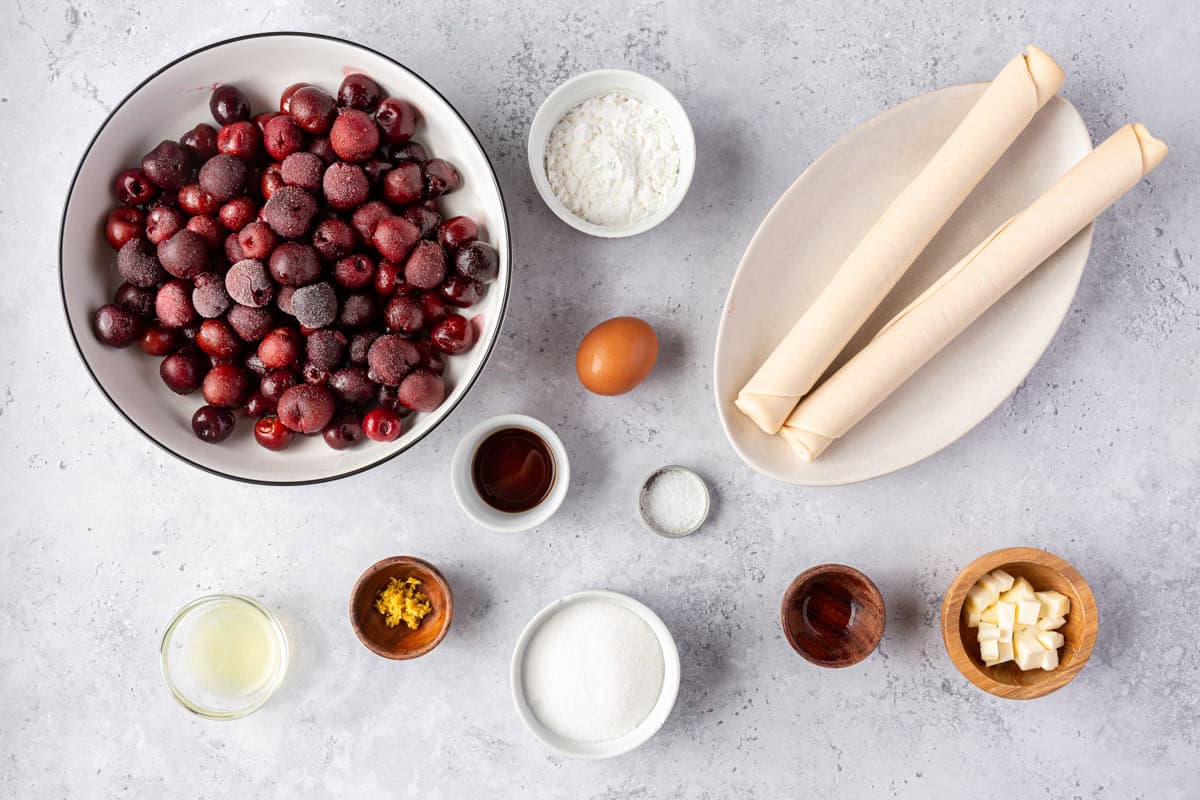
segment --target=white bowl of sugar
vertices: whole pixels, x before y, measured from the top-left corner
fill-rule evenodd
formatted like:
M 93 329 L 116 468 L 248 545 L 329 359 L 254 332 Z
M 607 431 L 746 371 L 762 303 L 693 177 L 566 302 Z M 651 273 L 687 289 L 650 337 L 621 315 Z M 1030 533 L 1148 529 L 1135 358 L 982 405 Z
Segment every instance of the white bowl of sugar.
M 545 99 L 532 121 L 528 144 L 529 165 L 535 186 L 547 206 L 564 222 L 582 232 L 604 238 L 627 237 L 648 231 L 668 218 L 683 201 L 694 173 L 696 155 L 694 134 L 686 111 L 670 91 L 649 77 L 630 71 L 605 69 L 580 74 L 563 83 Z
M 570 594 L 551 603 L 532 618 L 519 636 L 511 664 L 511 687 L 518 714 L 529 731 L 554 753 L 570 758 L 598 760 L 622 755 L 645 743 L 659 730 L 672 711 L 680 684 L 680 661 L 674 638 L 659 617 L 644 604 L 618 592 L 591 590 Z

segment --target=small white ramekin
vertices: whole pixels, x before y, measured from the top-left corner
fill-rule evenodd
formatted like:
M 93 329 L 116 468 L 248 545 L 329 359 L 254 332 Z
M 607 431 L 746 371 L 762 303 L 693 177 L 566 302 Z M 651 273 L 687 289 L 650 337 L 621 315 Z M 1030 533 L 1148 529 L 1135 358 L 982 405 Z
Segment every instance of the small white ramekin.
M 457 501 L 470 518 L 481 526 L 501 532 L 518 532 L 530 529 L 547 521 L 562 505 L 569 487 L 570 471 L 566 449 L 561 440 L 549 427 L 539 420 L 525 415 L 507 414 L 488 419 L 469 431 L 460 441 L 453 455 L 451 467 L 451 484 Z M 539 504 L 528 511 L 519 513 L 503 512 L 488 505 L 479 495 L 474 486 L 472 475 L 473 460 L 478 447 L 490 434 L 505 428 L 523 428 L 533 432 L 543 439 L 549 447 L 555 461 L 555 479 L 548 496 Z
M 523 629 L 516 644 L 510 666 L 510 684 L 518 715 L 528 730 L 550 750 L 559 755 L 576 759 L 597 760 L 615 757 L 633 750 L 653 737 L 666 721 L 674 707 L 680 686 L 681 668 L 677 645 L 669 630 L 656 613 L 644 604 L 624 594 L 605 590 L 588 590 L 567 595 L 553 602 L 537 613 Z M 540 626 L 550 617 L 569 605 L 591 600 L 603 600 L 630 610 L 643 620 L 655 635 L 662 649 L 664 670 L 663 683 L 658 700 L 646 718 L 632 731 L 616 739 L 600 742 L 582 742 L 561 737 L 544 726 L 529 707 L 523 681 L 523 663 L 529 643 Z
M 632 236 L 649 230 L 667 219 L 679 206 L 687 192 L 694 173 L 696 157 L 695 138 L 687 113 L 671 92 L 654 80 L 642 74 L 625 70 L 605 69 L 580 74 L 568 80 L 555 89 L 541 105 L 531 124 L 528 143 L 528 160 L 534 184 L 546 205 L 562 220 L 579 231 L 602 238 L 616 238 Z M 588 99 L 610 93 L 618 93 L 640 100 L 658 109 L 667 119 L 679 149 L 679 176 L 673 191 L 661 208 L 646 219 L 628 226 L 611 226 L 595 224 L 577 216 L 558 199 L 551 188 L 545 167 L 545 151 L 552 130 L 568 111 Z

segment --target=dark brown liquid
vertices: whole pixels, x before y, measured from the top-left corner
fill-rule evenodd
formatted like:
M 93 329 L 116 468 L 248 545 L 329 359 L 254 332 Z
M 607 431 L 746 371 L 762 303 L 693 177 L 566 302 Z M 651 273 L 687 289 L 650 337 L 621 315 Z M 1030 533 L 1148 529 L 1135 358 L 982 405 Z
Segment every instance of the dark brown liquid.
M 837 583 L 817 579 L 811 583 L 799 601 L 802 620 L 808 632 L 817 639 L 833 642 L 846 638 L 853 624 L 859 605 L 847 588 Z
M 537 506 L 548 496 L 555 480 L 555 461 L 552 453 L 543 439 L 528 429 L 512 427 L 499 430 L 488 436 L 475 451 L 472 467 L 472 478 L 476 491 L 487 504 L 500 511 L 511 513 L 525 512 Z

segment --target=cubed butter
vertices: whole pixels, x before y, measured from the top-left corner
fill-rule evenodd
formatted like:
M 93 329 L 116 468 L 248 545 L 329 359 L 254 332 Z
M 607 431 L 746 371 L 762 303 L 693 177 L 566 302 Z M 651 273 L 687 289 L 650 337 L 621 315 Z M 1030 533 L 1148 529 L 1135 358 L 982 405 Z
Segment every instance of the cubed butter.
M 977 628 L 980 624 L 980 612 L 971 610 L 964 608 L 964 613 L 966 616 L 966 623 L 968 628 Z
M 997 600 L 997 595 L 986 586 L 976 583 L 968 592 L 965 602 L 965 607 L 970 611 L 977 611 L 981 612 Z
M 1040 630 L 1045 631 L 1051 631 L 1056 630 L 1065 624 L 1065 619 L 1060 617 L 1058 618 L 1046 618 L 1039 620 L 1036 627 Z
M 1057 649 L 1048 649 L 1043 654 L 1043 658 L 1041 666 L 1042 670 L 1051 671 L 1058 668 L 1059 662 L 1058 652 Z
M 1070 601 L 1068 597 L 1056 591 L 1036 592 L 1036 597 L 1041 605 L 1040 618 L 1063 618 L 1070 612 Z
M 977 584 L 986 587 L 993 595 L 998 596 L 1001 592 L 1005 590 L 1001 581 L 993 576 L 992 574 L 988 573 L 979 578 Z
M 1036 598 L 1030 599 L 1025 599 L 1018 601 L 1017 605 L 1016 620 L 1019 624 L 1029 626 L 1036 625 L 1039 619 L 1039 613 L 1042 607 L 1042 602 Z
M 1056 649 L 1065 645 L 1065 637 L 1057 631 L 1043 631 L 1039 630 L 1036 634 L 1039 642 L 1047 649 Z
M 1015 578 L 1002 570 L 993 570 L 989 575 L 998 582 L 998 588 L 1000 592 L 1007 591 L 1012 588 Z
M 1023 599 L 1031 599 L 1035 597 L 1035 593 L 1030 583 L 1024 577 L 1016 577 L 1010 589 L 1002 593 L 999 599 L 1004 602 L 1015 603 Z
M 995 663 L 1000 664 L 1015 660 L 1014 657 L 1013 645 L 1011 639 L 1005 641 L 1003 639 L 997 642 L 999 658 Z
M 986 662 L 999 662 L 999 648 L 997 639 L 980 642 L 980 650 L 982 659 Z
M 978 642 L 993 641 L 997 641 L 1001 639 L 1001 634 L 1000 630 L 997 626 L 990 623 L 980 623 L 977 638 Z
M 994 623 L 1002 630 L 1013 631 L 1016 621 L 1017 606 L 1012 603 L 1002 601 L 995 603 L 997 621 Z
M 1013 645 L 1014 659 L 1020 669 L 1027 670 L 1041 668 L 1044 662 L 1045 649 L 1037 639 L 1036 634 L 1027 628 L 1014 636 Z

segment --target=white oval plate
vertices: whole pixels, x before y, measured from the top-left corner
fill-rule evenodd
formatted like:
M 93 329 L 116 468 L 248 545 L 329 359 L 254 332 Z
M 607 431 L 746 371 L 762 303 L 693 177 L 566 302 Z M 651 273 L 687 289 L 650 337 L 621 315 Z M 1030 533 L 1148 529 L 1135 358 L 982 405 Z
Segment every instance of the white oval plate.
M 673 709 L 680 685 L 681 669 L 677 646 L 669 630 L 656 613 L 644 604 L 624 594 L 606 590 L 585 590 L 561 597 L 539 611 L 522 630 L 515 647 L 510 667 L 510 685 L 518 714 L 527 729 L 550 750 L 565 757 L 592 760 L 611 758 L 633 750 L 650 739 L 663 725 Z M 525 694 L 523 678 L 523 662 L 528 645 L 535 633 L 546 620 L 569 605 L 591 600 L 602 600 L 616 604 L 638 615 L 653 631 L 662 648 L 664 668 L 663 683 L 659 698 L 649 715 L 632 731 L 616 739 L 599 742 L 580 742 L 557 735 L 542 724 L 530 708 Z
M 120 103 L 97 132 L 78 169 L 65 208 L 60 244 L 61 287 L 68 323 L 86 367 L 116 409 L 153 442 L 191 464 L 223 476 L 253 482 L 286 484 L 309 483 L 347 476 L 379 464 L 416 444 L 459 404 L 481 370 L 498 336 L 509 288 L 510 258 L 506 211 L 495 174 L 478 140 L 456 110 L 425 80 L 383 54 L 343 40 L 312 34 L 272 33 L 231 39 L 191 52 L 153 74 Z M 346 71 L 363 71 L 376 78 L 388 93 L 413 100 L 424 116 L 414 138 L 426 145 L 432 156 L 448 159 L 461 171 L 462 186 L 442 199 L 446 215 L 466 214 L 482 224 L 481 238 L 494 245 L 500 254 L 500 273 L 483 300 L 467 310 L 483 324 L 478 342 L 468 353 L 447 359 L 447 397 L 438 410 L 405 418 L 405 433 L 393 443 L 362 442 L 346 451 L 333 451 L 318 437 L 296 437 L 287 450 L 273 453 L 255 444 L 250 420 L 240 414 L 233 437 L 218 445 L 202 443 L 191 432 L 190 417 L 203 402 L 198 392 L 181 398 L 170 391 L 158 377 L 159 359 L 143 355 L 136 345 L 120 351 L 99 344 L 90 330 L 94 309 L 108 302 L 121 281 L 115 267 L 116 255 L 103 237 L 104 216 L 116 203 L 110 188 L 116 172 L 139 163 L 142 155 L 164 138 L 175 139 L 199 122 L 212 123 L 207 101 L 215 83 L 234 83 L 248 95 L 255 112 L 278 109 L 278 96 L 287 85 L 304 79 L 334 92 Z
M 1072 301 L 1091 247 L 1091 225 L 1067 243 L 818 459 L 805 463 L 781 437 L 766 435 L 732 404 L 738 392 L 897 194 L 929 160 L 983 92 L 986 83 L 953 86 L 911 99 L 860 125 L 811 164 L 775 204 L 755 234 L 734 276 L 719 326 L 714 359 L 714 385 L 718 412 L 727 438 L 747 466 L 777 480 L 800 485 L 840 485 L 869 479 L 907 467 L 943 449 L 981 422 L 1019 386 L 1050 343 Z M 835 363 L 835 368 L 869 341 L 877 330 L 1008 217 L 1024 208 L 1093 148 L 1083 118 L 1067 100 L 1057 96 L 1047 104 L 934 239 Z

